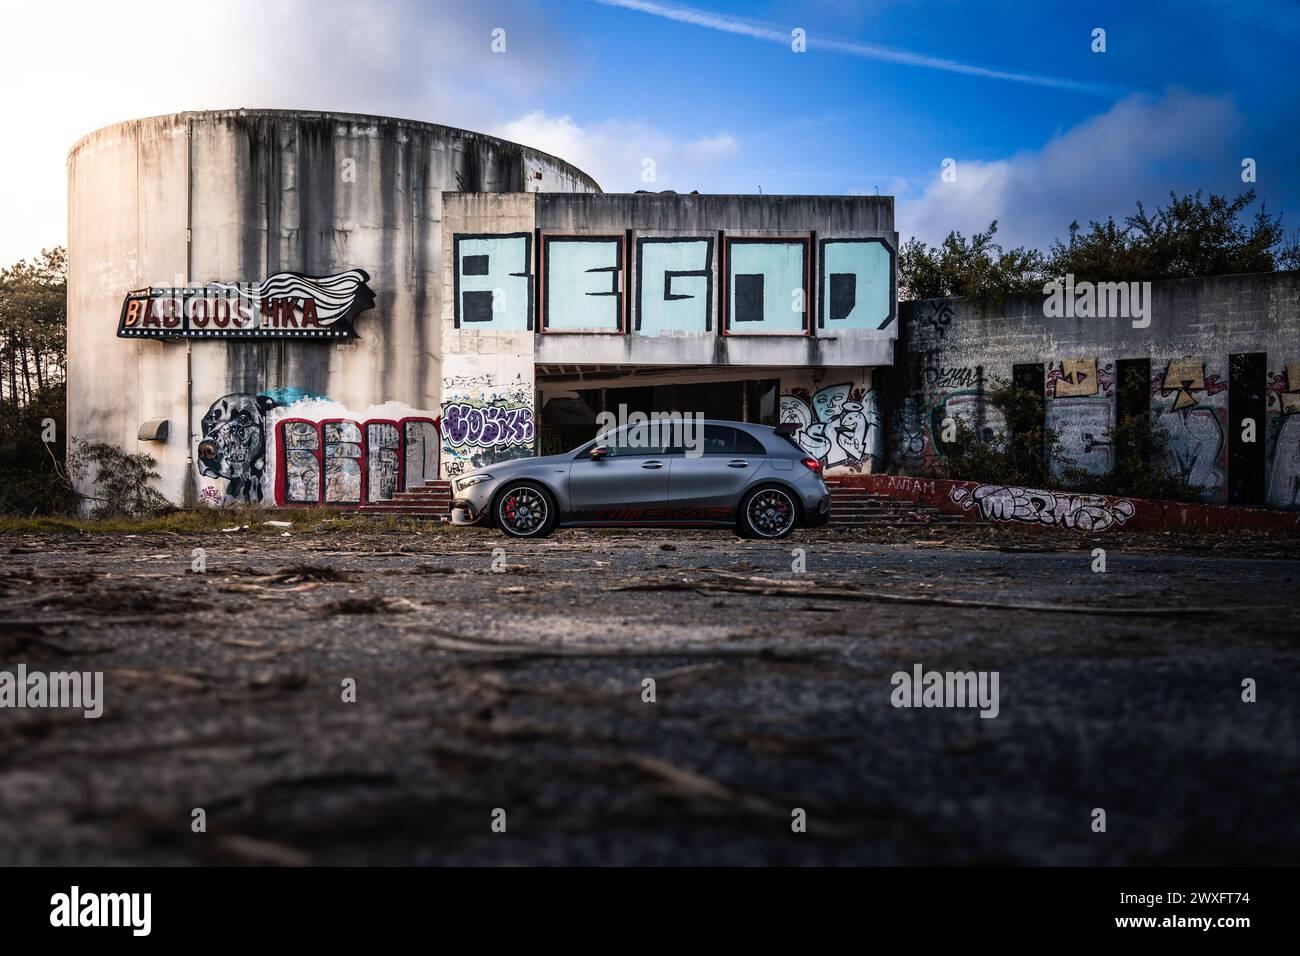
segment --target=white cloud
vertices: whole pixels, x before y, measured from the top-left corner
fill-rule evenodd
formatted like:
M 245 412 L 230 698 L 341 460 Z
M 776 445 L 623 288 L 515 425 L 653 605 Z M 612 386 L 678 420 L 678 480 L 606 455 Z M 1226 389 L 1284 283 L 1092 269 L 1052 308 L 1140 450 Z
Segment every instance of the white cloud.
M 684 192 L 697 188 L 701 177 L 712 172 L 736 154 L 738 145 L 734 137 L 726 133 L 690 140 L 676 138 L 642 122 L 611 119 L 583 125 L 568 116 L 553 116 L 541 111 L 534 111 L 490 130 L 495 135 L 563 157 L 594 177 L 604 190 L 614 192 L 673 189 Z M 643 171 L 653 169 L 654 181 L 643 179 Z
M 248 108 L 316 109 L 372 113 L 478 128 L 504 116 L 554 83 L 573 80 L 568 40 L 548 25 L 546 12 L 520 0 L 485 0 L 436 8 L 416 0 L 275 0 L 222 0 L 200 4 L 161 0 L 46 0 L 5 6 L 5 54 L 0 59 L 0 89 L 5 90 L 5 131 L 0 161 L 0 266 L 66 241 L 66 153 L 86 133 L 118 121 L 186 110 Z M 506 29 L 506 53 L 492 53 L 492 29 Z
M 1170 190 L 1186 192 L 1201 189 L 1234 194 L 1248 187 L 1240 181 L 1241 151 L 1233 146 L 1244 122 L 1230 99 L 1173 91 L 1159 98 L 1136 95 L 1124 99 L 1106 112 L 1055 136 L 1040 149 L 992 161 L 964 160 L 957 155 L 956 182 L 943 183 L 937 159 L 934 174 L 917 187 L 895 183 L 898 198 L 896 221 L 902 237 L 916 236 L 930 243 L 941 241 L 953 228 L 968 235 L 984 228 L 995 218 L 999 223 L 998 239 L 1004 246 L 1031 245 L 1045 248 L 1053 238 L 1063 237 L 1073 218 L 1086 227 L 1089 219 L 1121 218 L 1133 212 L 1138 199 L 1150 204 L 1165 201 Z

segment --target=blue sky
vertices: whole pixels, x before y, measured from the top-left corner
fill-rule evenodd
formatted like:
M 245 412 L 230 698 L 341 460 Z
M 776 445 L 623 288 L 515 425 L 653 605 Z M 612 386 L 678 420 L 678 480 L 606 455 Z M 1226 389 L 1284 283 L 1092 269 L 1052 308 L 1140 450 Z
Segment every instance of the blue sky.
M 1257 160 L 1257 190 L 1292 228 L 1300 227 L 1297 60 L 1300 49 L 1300 7 L 1293 3 L 1142 2 L 1077 4 L 1002 2 L 670 2 L 654 0 L 440 3 L 413 0 L 218 0 L 200 5 L 132 0 L 114 6 L 63 1 L 6 7 L 7 24 L 25 39 L 0 66 L 9 130 L 25 130 L 25 148 L 0 150 L 0 258 L 7 262 L 63 239 L 64 155 L 77 136 L 112 121 L 176 110 L 243 106 L 353 110 L 405 116 L 494 132 L 555 152 L 592 172 L 608 191 L 673 188 L 706 192 L 883 193 L 897 196 L 897 230 L 935 242 L 953 227 L 969 232 L 997 217 L 1003 240 L 1043 245 L 1071 221 L 1127 214 L 1138 198 L 1157 203 L 1171 190 L 1241 191 L 1241 159 Z M 114 51 L 138 46 L 144 25 L 158 31 L 158 69 L 109 70 Z M 807 32 L 807 52 L 793 53 L 788 37 L 795 27 Z M 939 180 L 944 158 L 956 160 L 957 182 Z M 1092 29 L 1106 30 L 1106 52 L 1092 53 Z M 491 51 L 495 28 L 505 29 L 506 52 Z M 646 159 L 654 160 L 655 181 L 641 180 Z

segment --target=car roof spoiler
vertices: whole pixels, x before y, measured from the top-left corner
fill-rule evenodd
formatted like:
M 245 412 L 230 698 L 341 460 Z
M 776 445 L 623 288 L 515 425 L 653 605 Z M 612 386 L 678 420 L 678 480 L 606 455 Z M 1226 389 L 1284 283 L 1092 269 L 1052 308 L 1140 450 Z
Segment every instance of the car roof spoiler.
M 787 422 L 783 422 L 774 427 L 776 434 L 787 437 L 791 437 L 798 433 L 799 427 L 797 423 Z

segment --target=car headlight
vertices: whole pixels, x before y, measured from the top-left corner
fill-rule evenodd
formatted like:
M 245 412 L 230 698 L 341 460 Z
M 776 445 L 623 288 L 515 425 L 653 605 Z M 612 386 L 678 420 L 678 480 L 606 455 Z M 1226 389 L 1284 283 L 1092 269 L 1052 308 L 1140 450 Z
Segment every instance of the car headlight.
M 457 480 L 456 487 L 458 491 L 463 491 L 476 484 L 491 480 L 491 476 L 485 474 L 468 476 Z

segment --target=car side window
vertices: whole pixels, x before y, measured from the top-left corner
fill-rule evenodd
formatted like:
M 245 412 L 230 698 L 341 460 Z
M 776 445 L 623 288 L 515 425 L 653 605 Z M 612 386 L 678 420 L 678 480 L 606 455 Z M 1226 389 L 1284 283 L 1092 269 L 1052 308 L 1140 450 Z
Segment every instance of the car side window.
M 703 445 L 702 452 L 706 455 L 729 455 L 734 453 L 736 433 L 735 429 L 723 426 L 711 425 L 705 425 L 703 431 Z
M 705 425 L 703 435 L 703 455 L 749 456 L 766 456 L 766 450 L 758 439 L 746 432 L 732 427 L 717 425 Z
M 651 434 L 651 430 L 646 424 L 630 426 L 610 436 L 607 445 L 609 457 L 634 457 L 659 456 L 663 454 L 663 445 L 656 435 Z

